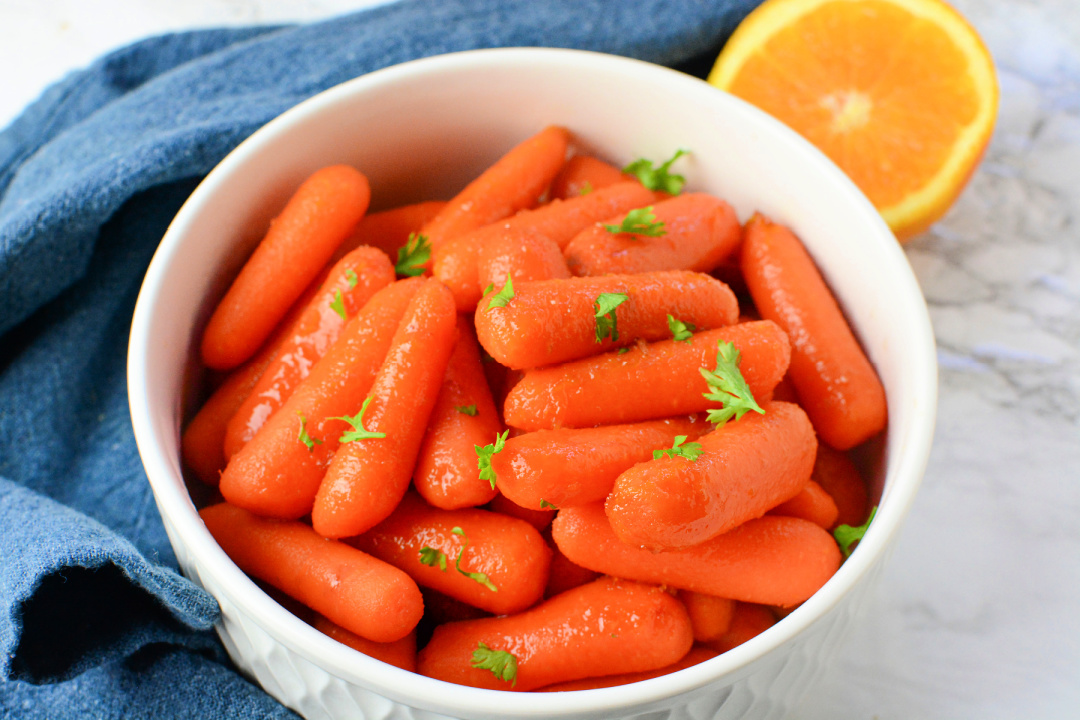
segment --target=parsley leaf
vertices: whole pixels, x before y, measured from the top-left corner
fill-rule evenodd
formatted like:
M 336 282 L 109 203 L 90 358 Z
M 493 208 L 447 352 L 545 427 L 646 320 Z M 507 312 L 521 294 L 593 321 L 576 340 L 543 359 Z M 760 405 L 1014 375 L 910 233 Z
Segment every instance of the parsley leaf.
M 628 347 L 623 347 L 616 350 L 617 354 L 624 354 L 628 352 L 629 352 L 630 348 Z
M 687 435 L 676 436 L 672 447 L 667 449 L 658 449 L 653 451 L 653 459 L 658 459 L 666 455 L 670 458 L 679 457 L 683 457 L 691 461 L 696 461 L 702 452 L 702 444 L 694 442 L 686 443 Z
M 440 570 L 445 572 L 447 565 L 447 557 L 443 551 L 427 546 L 423 546 L 419 552 L 419 561 L 423 564 L 429 566 L 438 566 Z
M 479 642 L 477 649 L 473 651 L 471 663 L 473 668 L 490 670 L 496 678 L 506 682 L 510 682 L 512 686 L 516 686 L 517 659 L 511 652 L 491 650 L 484 642 Z
M 493 592 L 498 592 L 497 587 L 493 584 L 485 573 L 479 572 L 470 572 L 462 570 L 460 565 L 462 556 L 468 545 L 468 539 L 461 527 L 454 527 L 450 532 L 463 538 L 464 543 L 462 547 L 459 551 L 455 561 L 455 566 L 458 572 L 477 582 Z
M 462 406 L 455 406 L 456 410 L 461 413 L 473 417 L 478 414 L 477 406 L 474 404 L 470 405 Z
M 607 231 L 614 234 L 626 233 L 651 237 L 658 237 L 666 234 L 663 222 L 657 222 L 651 206 L 630 210 L 619 225 L 603 225 Z
M 424 271 L 424 266 L 431 260 L 431 245 L 426 235 L 419 235 L 415 233 L 410 233 L 404 246 L 399 248 L 395 270 L 396 274 L 411 277 L 421 275 Z
M 722 425 L 733 417 L 737 420 L 750 410 L 764 414 L 764 410 L 757 404 L 738 367 L 741 354 L 732 344 L 718 341 L 717 364 L 716 369 L 711 372 L 703 368 L 698 368 L 712 392 L 703 394 L 704 398 L 722 403 L 724 407 L 717 409 L 709 409 L 706 421 Z
M 505 445 L 509 430 L 497 435 L 495 442 L 486 446 L 482 447 L 474 445 L 478 460 L 479 478 L 490 482 L 491 488 L 495 488 L 496 484 L 496 476 L 495 472 L 491 466 L 491 459 L 493 455 L 501 451 Z
M 620 305 L 628 300 L 628 295 L 621 293 L 601 293 L 594 302 L 596 325 L 595 332 L 596 342 L 601 343 L 605 337 L 610 336 L 611 340 L 617 341 L 619 337 L 617 329 L 617 320 L 615 309 Z
M 697 328 L 691 323 L 685 323 L 675 318 L 669 313 L 667 317 L 668 326 L 672 333 L 674 341 L 682 341 L 688 343 L 690 342 L 694 332 Z
M 329 306 L 333 310 L 340 316 L 343 321 L 347 319 L 346 311 L 344 305 L 342 294 L 340 290 L 335 290 L 333 298 Z
M 360 412 L 353 417 L 345 416 L 330 418 L 343 420 L 352 426 L 354 430 L 344 432 L 339 440 L 341 444 L 363 439 L 378 439 L 387 437 L 385 433 L 375 432 L 366 430 L 363 425 L 363 416 L 371 400 L 370 395 L 363 402 Z
M 655 191 L 659 190 L 677 196 L 682 190 L 685 183 L 685 177 L 669 172 L 671 165 L 679 158 L 690 153 L 684 149 L 678 149 L 671 158 L 658 167 L 653 167 L 652 161 L 641 157 L 623 168 L 622 173 L 635 175 L 646 188 Z
M 484 289 L 481 296 L 485 296 L 489 293 L 494 289 L 494 283 L 489 283 Z
M 593 192 L 594 189 L 590 182 L 586 181 L 580 188 L 578 191 L 578 196 L 583 196 Z
M 868 529 L 876 514 L 877 506 L 874 506 L 871 511 L 869 517 L 863 525 L 855 527 L 845 524 L 840 525 L 835 528 L 833 532 L 835 538 L 839 545 L 842 552 L 845 557 L 849 557 L 852 551 L 852 545 L 856 543 L 862 539 Z
M 540 509 L 545 509 L 558 510 L 558 508 L 553 504 L 541 498 L 540 505 Z
M 357 286 L 358 282 L 358 277 L 355 271 L 350 268 L 345 269 L 345 274 L 349 289 L 353 289 Z
M 498 307 L 505 307 L 510 300 L 514 297 L 514 292 L 511 274 L 508 271 L 506 283 L 502 289 L 490 299 L 488 310 Z
M 298 435 L 298 440 L 302 442 L 310 451 L 314 450 L 315 445 L 322 445 L 324 441 L 311 437 L 306 430 L 306 419 L 304 415 L 298 411 L 297 414 L 300 419 L 300 427 Z

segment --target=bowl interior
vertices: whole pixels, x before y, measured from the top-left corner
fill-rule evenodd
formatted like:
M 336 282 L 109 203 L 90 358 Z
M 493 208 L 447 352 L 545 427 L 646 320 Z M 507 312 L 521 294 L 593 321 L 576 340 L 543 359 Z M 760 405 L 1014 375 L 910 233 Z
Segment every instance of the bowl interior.
M 700 687 L 732 673 L 787 642 L 834 605 L 880 556 L 907 510 L 924 469 L 933 428 L 937 384 L 933 342 L 924 302 L 903 253 L 876 212 L 839 170 L 801 138 L 761 112 L 693 78 L 641 62 L 577 51 L 517 49 L 470 52 L 422 60 L 380 71 L 327 91 L 284 114 L 244 142 L 207 177 L 174 220 L 149 269 L 133 322 L 129 362 L 129 387 L 136 437 L 161 510 L 202 571 L 212 573 L 286 645 L 314 659 L 333 674 L 410 705 L 440 712 L 468 714 L 498 706 L 502 716 L 537 716 L 638 706 Z M 884 451 L 873 477 L 882 498 L 876 521 L 857 552 L 822 590 L 772 630 L 716 659 L 671 676 L 610 690 L 523 696 L 478 690 L 444 684 L 386 666 L 333 643 L 274 604 L 221 553 L 199 520 L 185 486 L 178 458 L 180 423 L 194 373 L 197 338 L 214 304 L 273 216 L 302 179 L 322 165 L 351 163 L 371 179 L 374 209 L 425 199 L 447 198 L 516 143 L 549 124 L 568 126 L 581 149 L 620 164 L 639 156 L 663 160 L 679 147 L 692 151 L 677 167 L 688 179 L 687 189 L 709 191 L 731 203 L 743 221 L 756 210 L 792 227 L 811 251 L 848 315 L 885 384 L 890 416 Z

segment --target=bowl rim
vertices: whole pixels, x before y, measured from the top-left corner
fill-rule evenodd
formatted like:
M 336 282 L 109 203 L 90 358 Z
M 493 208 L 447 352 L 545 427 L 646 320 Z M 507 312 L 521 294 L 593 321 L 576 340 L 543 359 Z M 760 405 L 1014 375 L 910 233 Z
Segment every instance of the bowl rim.
M 815 147 L 771 116 L 726 93 L 713 89 L 700 102 L 731 112 L 747 114 L 794 153 L 821 167 L 822 179 L 849 196 L 861 220 L 877 228 L 873 241 L 908 298 L 909 319 L 917 331 L 905 349 L 919 405 L 927 410 L 902 439 L 903 451 L 895 472 L 886 477 L 888 502 L 883 502 L 869 530 L 857 548 L 825 585 L 774 627 L 730 651 L 698 665 L 661 677 L 617 687 L 558 693 L 517 693 L 473 688 L 440 681 L 382 663 L 329 639 L 273 601 L 226 556 L 202 523 L 184 485 L 178 457 L 170 457 L 154 431 L 153 412 L 147 397 L 147 349 L 153 340 L 151 324 L 158 301 L 157 292 L 202 201 L 270 139 L 288 131 L 293 124 L 358 93 L 427 73 L 464 72 L 491 64 L 572 64 L 577 72 L 600 70 L 643 74 L 695 94 L 709 86 L 701 80 L 649 62 L 588 51 L 544 48 L 498 48 L 466 51 L 424 58 L 378 70 L 325 90 L 279 115 L 238 145 L 206 177 L 181 208 L 162 239 L 146 273 L 132 321 L 127 368 L 130 410 L 137 446 L 161 512 L 184 540 L 201 576 L 207 574 L 272 637 L 334 676 L 410 706 L 450 714 L 485 714 L 496 708 L 505 717 L 540 717 L 571 713 L 605 713 L 657 703 L 722 680 L 734 681 L 755 662 L 795 638 L 828 613 L 884 555 L 914 499 L 926 467 L 934 431 L 937 396 L 937 372 L 933 333 L 924 299 L 905 255 L 880 216 L 853 183 Z M 180 417 L 173 418 L 178 434 Z

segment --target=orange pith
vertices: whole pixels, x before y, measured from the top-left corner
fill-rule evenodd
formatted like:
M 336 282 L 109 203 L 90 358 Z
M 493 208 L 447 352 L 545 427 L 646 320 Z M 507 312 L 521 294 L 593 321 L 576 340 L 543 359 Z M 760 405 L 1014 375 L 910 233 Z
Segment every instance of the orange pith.
M 966 181 L 989 139 L 998 100 L 992 62 L 974 31 L 951 8 L 938 0 L 768 0 L 744 22 L 723 51 L 708 81 L 756 105 L 801 133 L 841 167 L 879 210 L 901 239 L 926 228 L 948 208 Z

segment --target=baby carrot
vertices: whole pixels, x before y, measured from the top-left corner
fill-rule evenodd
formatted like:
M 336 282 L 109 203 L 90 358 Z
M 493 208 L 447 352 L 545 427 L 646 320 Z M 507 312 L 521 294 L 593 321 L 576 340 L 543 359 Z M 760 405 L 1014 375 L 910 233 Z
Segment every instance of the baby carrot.
M 813 522 L 825 529 L 829 529 L 835 525 L 838 514 L 838 508 L 832 497 L 817 483 L 811 479 L 798 494 L 772 508 L 767 514 L 791 517 L 798 517 Z
M 869 502 L 866 484 L 855 465 L 846 454 L 823 444 L 819 444 L 812 480 L 831 496 L 837 508 L 837 516 L 831 528 L 841 524 L 858 527 L 866 521 L 869 511 Z
M 447 204 L 443 201 L 425 201 L 365 215 L 354 231 L 342 244 L 330 262 L 335 262 L 349 252 L 363 245 L 372 246 L 384 252 L 392 261 L 396 261 L 398 250 L 404 246 L 411 233 L 417 233 Z
M 511 230 L 485 242 L 480 249 L 478 260 L 478 270 L 479 282 L 485 286 L 489 284 L 502 288 L 508 275 L 516 285 L 525 282 L 571 277 L 559 247 L 549 238 L 534 231 Z M 477 303 L 482 295 L 478 286 L 476 298 Z
M 625 543 L 655 551 L 678 549 L 698 544 L 760 516 L 774 506 L 796 495 L 810 480 L 817 443 L 808 418 L 798 406 L 786 403 L 767 403 L 764 414 L 750 413 L 699 438 L 701 453 L 695 460 L 669 456 L 639 464 L 620 475 L 606 501 L 606 512 L 616 535 Z
M 221 492 L 230 503 L 270 517 L 296 519 L 310 512 L 320 483 L 348 424 L 339 418 L 359 412 L 409 302 L 425 280 L 414 278 L 397 282 L 378 292 L 346 327 L 335 344 L 297 387 L 282 407 L 229 462 L 222 475 Z
M 708 272 L 734 251 L 740 241 L 741 227 L 732 208 L 724 201 L 703 193 L 688 193 L 650 205 L 652 218 L 646 222 L 663 224 L 650 230 L 650 234 L 613 233 L 608 229 L 623 222 L 625 213 L 609 218 L 606 223 L 594 225 L 574 237 L 564 248 L 567 263 L 574 276 L 592 276 L 613 273 L 625 274 L 651 271 L 683 269 Z
M 312 525 L 323 537 L 347 537 L 365 532 L 389 516 L 406 491 L 416 463 L 418 450 L 445 374 L 448 361 L 456 336 L 456 315 L 452 295 L 437 279 L 426 279 L 407 307 L 370 391 L 370 403 L 353 422 L 357 430 L 365 429 L 374 435 L 340 444 L 319 487 L 312 512 Z
M 720 654 L 715 650 L 706 647 L 694 646 L 682 659 L 669 665 L 654 670 L 595 677 L 553 684 L 539 689 L 539 692 L 563 692 L 594 689 L 619 686 L 654 678 L 669 674 L 692 666 L 713 658 Z
M 670 448 L 678 435 L 692 441 L 713 427 L 701 419 L 680 417 L 640 423 L 577 429 L 542 430 L 519 435 L 506 441 L 505 447 L 490 459 L 500 492 L 515 503 L 524 507 L 536 509 L 552 506 L 560 508 L 606 499 L 619 475 L 635 465 L 652 459 L 654 450 Z
M 278 217 L 273 220 L 266 235 L 244 266 L 215 310 L 203 335 L 201 350 L 204 363 L 210 368 L 227 369 L 238 366 L 255 352 L 284 316 L 288 309 L 323 268 L 335 251 L 362 218 L 371 199 L 367 178 L 351 167 L 339 165 L 318 170 L 301 185 Z
M 346 542 L 404 571 L 419 585 L 435 589 L 448 596 L 495 614 L 508 614 L 522 611 L 540 601 L 547 583 L 551 553 L 540 534 L 526 521 L 477 509 L 443 510 L 430 507 L 416 494 L 407 493 L 392 515 L 367 532 Z
M 581 196 L 611 185 L 627 181 L 627 176 L 619 169 L 592 156 L 584 155 L 573 155 L 564 165 L 552 182 L 549 195 L 555 199 L 566 199 Z
M 741 265 L 748 286 L 762 317 L 776 321 L 792 339 L 791 377 L 800 398 L 821 438 L 836 449 L 846 450 L 876 435 L 886 426 L 887 412 L 884 390 L 874 369 L 860 347 L 829 288 L 799 240 L 790 230 L 756 214 L 747 224 L 741 257 Z
M 475 321 L 478 337 L 485 350 L 501 364 L 515 369 L 538 367 L 596 355 L 615 348 L 630 345 L 636 338 L 652 341 L 673 337 L 669 316 L 703 331 L 732 324 L 738 316 L 737 300 L 726 286 L 705 274 L 686 271 L 667 271 L 629 275 L 613 275 L 591 278 L 555 279 L 524 284 L 514 288 L 512 298 L 503 306 L 492 307 L 488 298 L 476 308 Z M 601 295 L 625 298 L 608 313 L 597 309 Z
M 692 625 L 695 641 L 700 642 L 718 639 L 727 631 L 731 624 L 733 615 L 736 605 L 736 601 L 686 590 L 680 590 L 677 595 L 686 608 Z
M 807 599 L 823 585 L 839 567 L 842 555 L 833 537 L 820 527 L 802 519 L 767 516 L 749 521 L 729 532 L 690 548 L 656 553 L 628 545 L 618 540 L 604 512 L 603 503 L 597 503 L 560 510 L 552 526 L 552 534 L 560 550 L 574 563 L 601 573 L 744 601 L 783 606 L 795 605 Z
M 721 636 L 706 644 L 719 653 L 725 652 L 744 643 L 773 626 L 777 620 L 770 608 L 760 605 L 742 602 L 736 604 L 729 629 Z
M 524 210 L 511 217 L 458 236 L 440 246 L 434 254 L 433 273 L 454 292 L 459 311 L 472 310 L 480 299 L 485 283 L 479 273 L 479 262 L 486 246 L 501 239 L 510 243 L 523 238 L 547 239 L 561 249 L 577 234 L 597 222 L 651 201 L 654 195 L 637 182 L 623 182 L 595 193 L 563 201 L 554 201 L 533 210 Z M 546 249 L 541 270 L 546 270 L 547 277 L 570 277 L 560 250 L 557 258 L 549 257 L 551 249 Z M 502 287 L 509 267 L 491 281 Z M 533 271 L 531 279 L 548 279 Z
M 431 219 L 419 232 L 427 237 L 435 252 L 448 239 L 502 219 L 532 205 L 546 189 L 564 162 L 570 136 L 565 128 L 550 126 L 515 147 L 468 185 Z
M 321 616 L 317 616 L 313 624 L 314 628 L 331 638 L 363 654 L 411 672 L 415 672 L 416 662 L 416 634 L 415 629 L 399 640 L 387 643 L 375 642 L 349 631 Z
M 450 356 L 444 378 L 419 450 L 413 480 L 414 486 L 429 504 L 444 509 L 452 509 L 482 505 L 492 499 L 497 492 L 488 481 L 478 477 L 476 447 L 487 445 L 503 429 L 482 367 L 479 349 L 471 324 L 465 316 L 459 316 L 457 322 L 457 338 Z
M 394 281 L 394 270 L 384 253 L 374 248 L 363 246 L 346 255 L 332 268 L 322 286 L 302 311 L 298 320 L 283 341 L 277 354 L 249 395 L 229 422 L 224 441 L 225 457 L 230 458 L 253 437 L 269 417 L 282 406 L 298 383 L 308 375 L 311 369 L 337 339 L 348 320 L 358 312 L 376 292 Z
M 550 525 L 555 513 L 555 509 L 544 509 L 540 510 L 522 507 L 518 505 L 497 491 L 494 498 L 487 504 L 486 509 L 526 521 L 539 531 L 543 531 Z
M 405 637 L 417 624 L 423 612 L 422 598 L 416 584 L 402 571 L 345 544 L 320 537 L 308 526 L 300 522 L 265 519 L 225 503 L 201 509 L 200 514 L 207 528 L 224 551 L 243 571 L 272 585 L 350 631 L 375 642 L 393 642 Z
M 703 397 L 708 387 L 699 374 L 699 368 L 715 368 L 718 341 L 733 343 L 742 355 L 740 369 L 755 397 L 766 394 L 786 372 L 790 351 L 787 337 L 774 322 L 762 321 L 741 324 L 695 334 L 688 342 L 669 340 L 650 344 L 640 343 L 621 354 L 610 353 L 552 367 L 529 370 L 507 395 L 504 404 L 504 421 L 510 426 L 528 431 L 563 427 L 580 428 L 598 425 L 634 422 L 700 412 L 717 405 Z
M 650 670 L 668 665 L 682 658 L 693 644 L 689 621 L 680 602 L 660 588 L 612 578 L 604 578 L 561 594 L 525 612 L 511 616 L 451 623 L 438 627 L 428 645 L 418 655 L 418 673 L 434 678 L 480 688 L 525 691 L 602 673 L 614 674 Z M 503 674 L 487 668 L 493 663 L 480 661 L 495 652 L 513 655 L 516 672 Z

